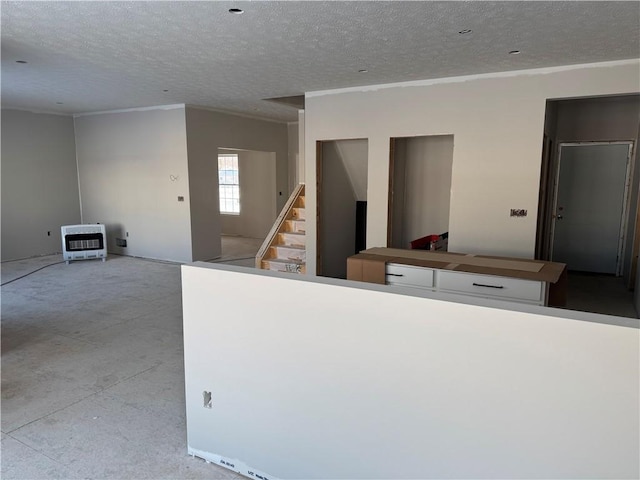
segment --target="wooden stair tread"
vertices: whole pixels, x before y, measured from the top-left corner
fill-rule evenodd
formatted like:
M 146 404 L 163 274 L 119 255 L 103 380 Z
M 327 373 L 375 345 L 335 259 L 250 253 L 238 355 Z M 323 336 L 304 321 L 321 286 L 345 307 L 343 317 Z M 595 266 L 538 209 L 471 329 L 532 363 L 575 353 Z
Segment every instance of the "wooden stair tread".
M 276 271 L 306 274 L 306 233 L 305 225 L 306 209 L 305 188 L 304 184 L 300 184 L 293 191 L 264 241 L 256 256 L 256 268 L 261 268 Z
M 306 250 L 306 246 L 300 245 L 293 245 L 281 244 L 277 244 L 272 246 L 275 248 L 287 248 L 295 250 Z
M 304 265 L 305 261 L 291 259 L 279 258 L 266 258 L 262 260 L 264 262 L 268 262 L 285 264 L 289 264 Z

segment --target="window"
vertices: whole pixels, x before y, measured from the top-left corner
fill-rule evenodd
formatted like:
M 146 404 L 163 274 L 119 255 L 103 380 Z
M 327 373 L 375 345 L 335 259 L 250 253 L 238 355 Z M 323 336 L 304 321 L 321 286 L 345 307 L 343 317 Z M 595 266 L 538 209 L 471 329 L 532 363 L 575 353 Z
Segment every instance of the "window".
M 238 215 L 240 212 L 240 201 L 238 159 L 238 154 L 218 154 L 218 161 L 219 185 L 219 195 L 220 213 L 225 214 L 233 214 Z

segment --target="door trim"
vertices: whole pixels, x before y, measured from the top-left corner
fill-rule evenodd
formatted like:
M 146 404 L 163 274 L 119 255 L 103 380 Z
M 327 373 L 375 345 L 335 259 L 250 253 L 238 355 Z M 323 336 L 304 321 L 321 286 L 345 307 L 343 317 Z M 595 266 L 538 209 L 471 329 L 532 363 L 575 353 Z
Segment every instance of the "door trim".
M 556 221 L 557 203 L 559 184 L 560 167 L 562 160 L 562 147 L 568 147 L 591 146 L 606 145 L 628 145 L 624 186 L 622 212 L 621 225 L 619 235 L 616 268 L 616 276 L 621 276 L 624 261 L 624 257 L 625 238 L 628 225 L 627 216 L 629 210 L 630 194 L 630 182 L 631 158 L 634 142 L 632 141 L 612 141 L 610 142 L 563 142 L 558 145 L 558 159 L 554 175 L 553 196 L 551 215 L 550 242 L 549 243 L 549 258 L 553 260 L 553 253 Z

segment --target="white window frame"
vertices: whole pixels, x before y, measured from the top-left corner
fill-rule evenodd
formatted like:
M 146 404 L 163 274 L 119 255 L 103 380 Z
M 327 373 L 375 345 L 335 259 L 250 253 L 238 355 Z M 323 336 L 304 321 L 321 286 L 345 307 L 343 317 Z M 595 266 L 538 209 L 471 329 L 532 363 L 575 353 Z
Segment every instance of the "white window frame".
M 219 210 L 221 215 L 240 215 L 241 208 L 240 203 L 239 166 L 238 154 L 220 153 L 218 157 L 219 202 Z M 226 165 L 222 164 L 226 161 Z M 231 172 L 236 172 L 235 175 Z

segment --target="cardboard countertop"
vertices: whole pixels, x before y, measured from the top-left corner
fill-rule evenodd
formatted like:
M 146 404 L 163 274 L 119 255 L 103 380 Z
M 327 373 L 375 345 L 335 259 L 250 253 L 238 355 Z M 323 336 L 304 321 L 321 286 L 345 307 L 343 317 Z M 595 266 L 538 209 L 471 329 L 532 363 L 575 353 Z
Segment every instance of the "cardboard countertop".
M 381 260 L 387 263 L 394 263 L 427 267 L 454 271 L 493 275 L 543 281 L 556 284 L 567 267 L 562 263 L 516 258 L 465 254 L 449 252 L 443 252 L 420 250 L 408 250 L 378 247 L 365 250 L 351 258 L 367 260 Z

